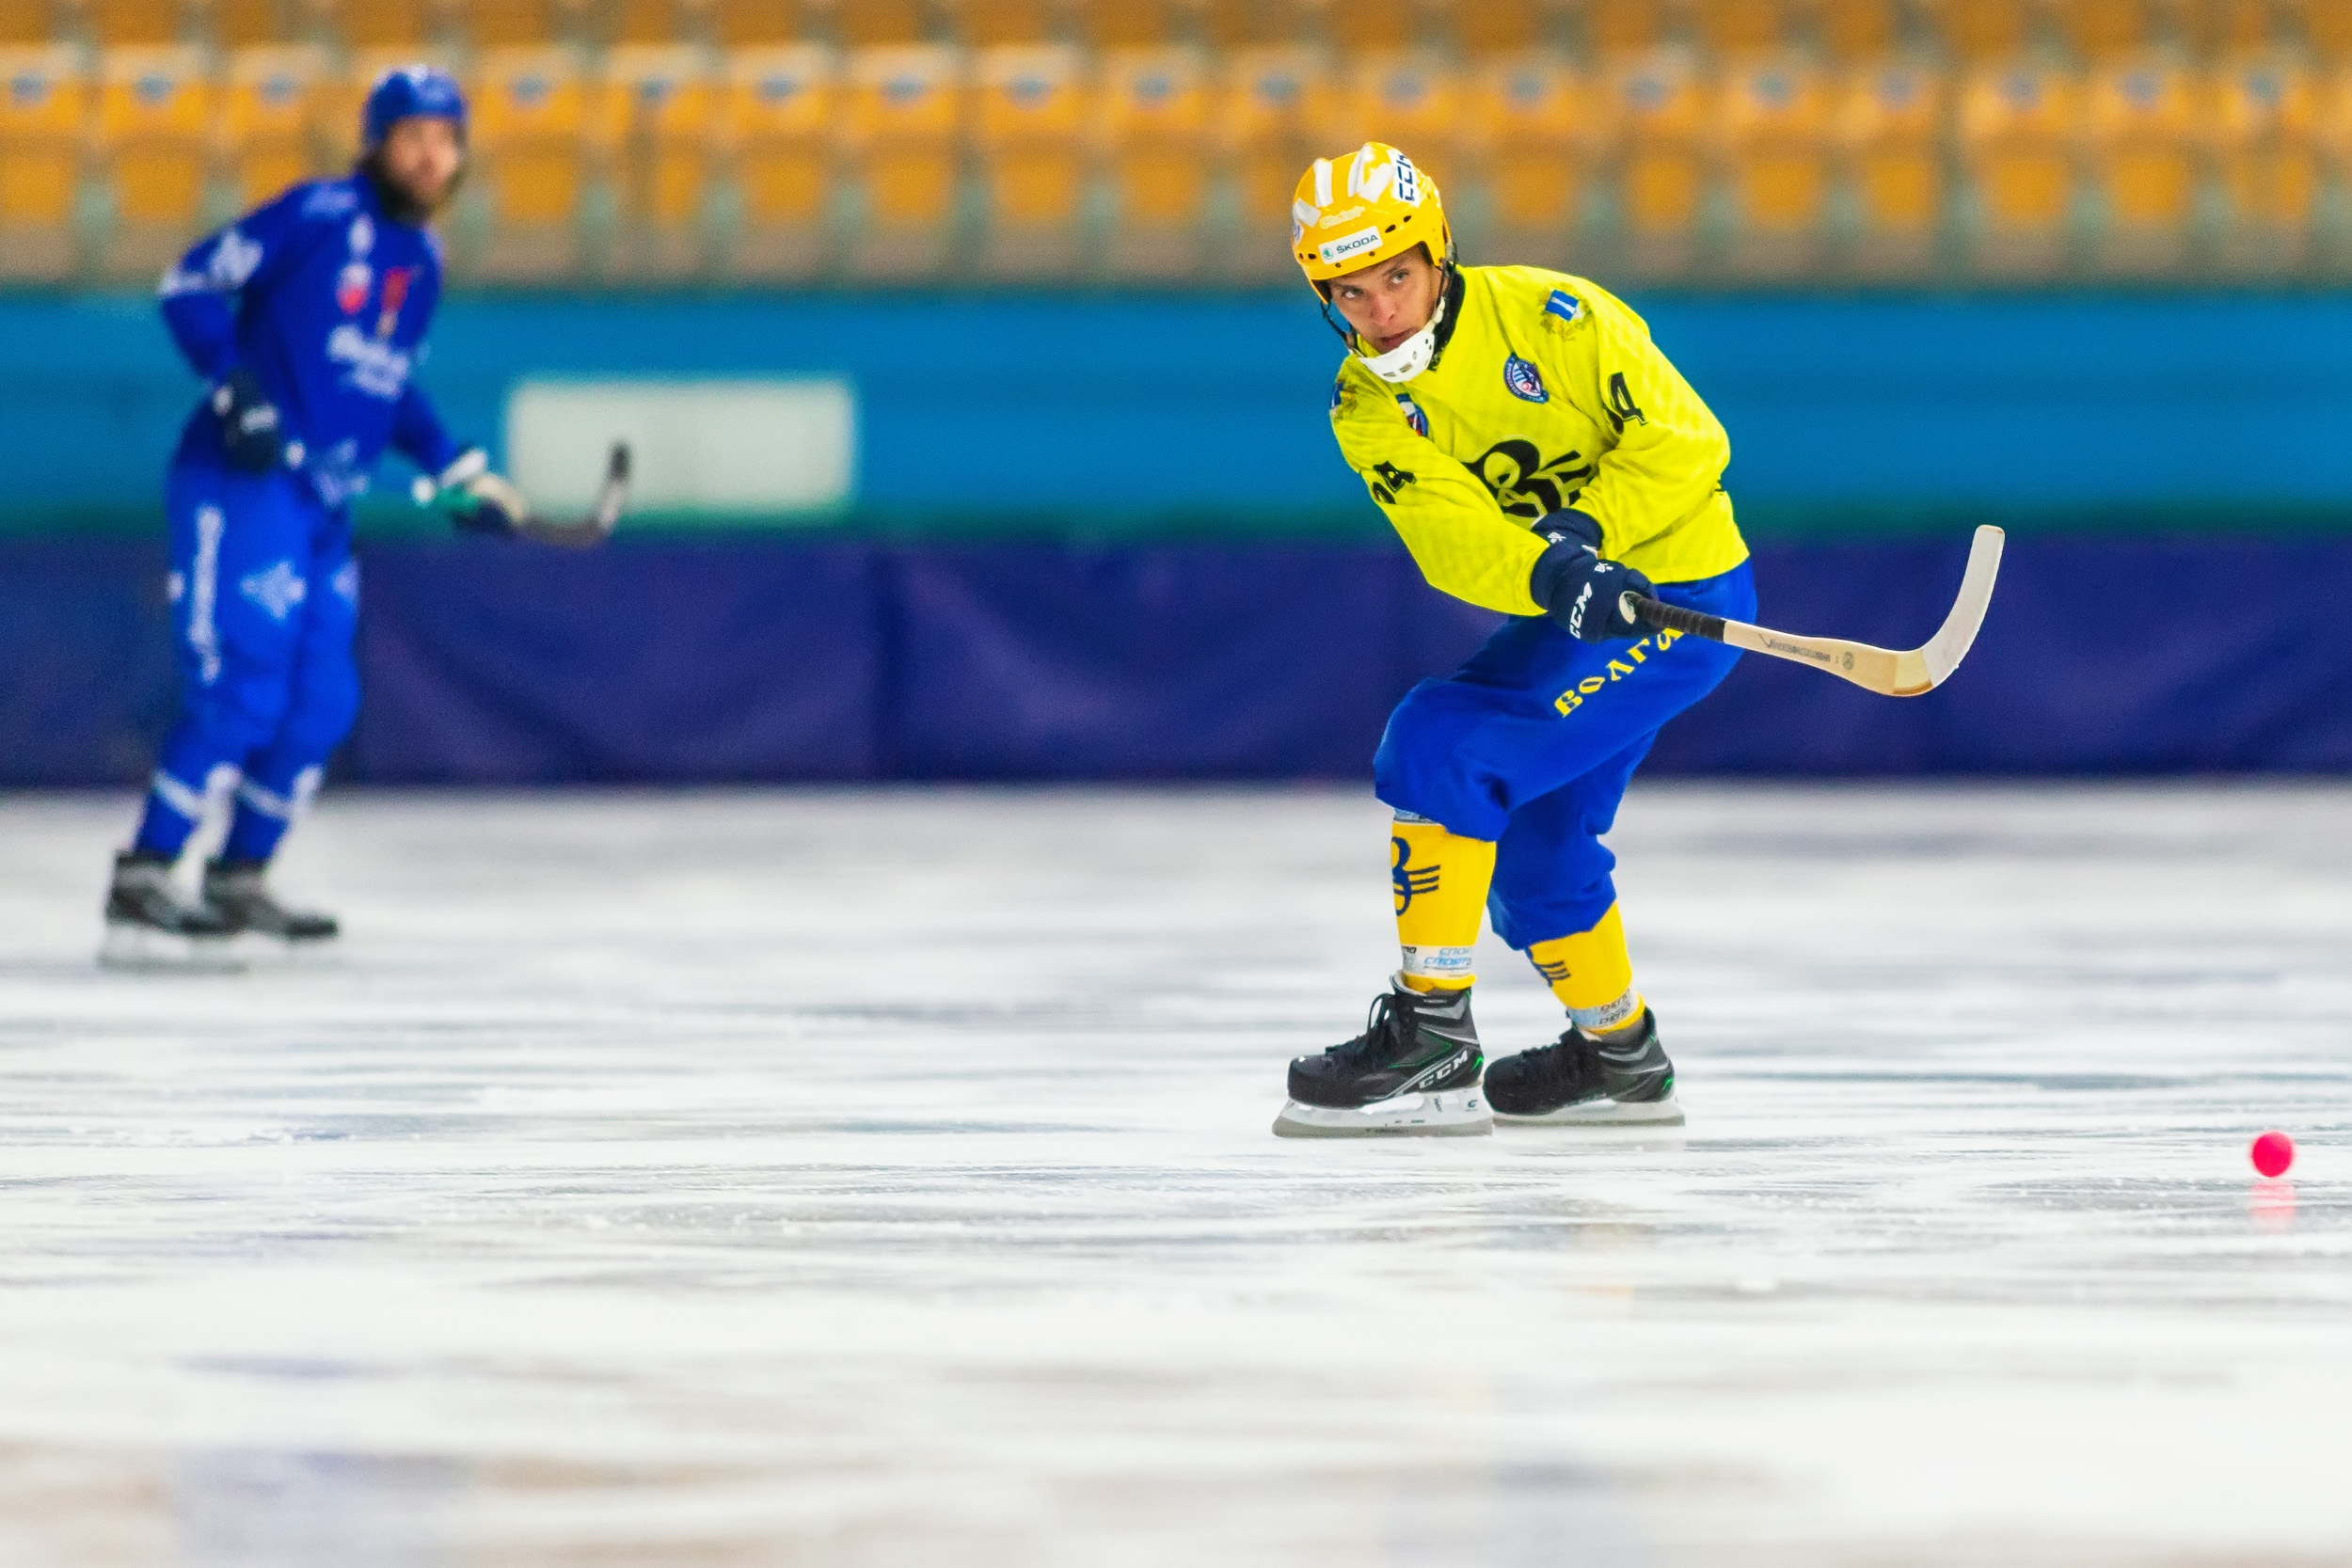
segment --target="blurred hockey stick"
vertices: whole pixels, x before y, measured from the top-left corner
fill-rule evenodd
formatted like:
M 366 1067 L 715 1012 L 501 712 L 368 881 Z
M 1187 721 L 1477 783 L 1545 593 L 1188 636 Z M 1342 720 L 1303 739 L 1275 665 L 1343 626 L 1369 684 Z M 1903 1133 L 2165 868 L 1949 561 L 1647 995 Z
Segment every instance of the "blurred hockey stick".
M 1648 625 L 1813 666 L 1880 694 L 1905 697 L 1920 695 L 1944 683 L 1965 657 L 1983 620 L 1994 585 L 2004 541 L 2003 531 L 1991 525 L 1977 529 L 1959 594 L 1942 626 L 1927 643 L 1916 649 L 1895 651 L 1846 641 L 1798 636 L 1706 614 L 1631 593 L 1623 596 L 1628 612 Z
M 466 481 L 442 486 L 430 477 L 419 476 L 411 485 L 412 497 L 420 506 L 429 505 L 444 495 L 460 495 L 467 483 L 495 483 L 501 499 L 497 510 L 516 516 L 513 530 L 515 536 L 559 547 L 582 549 L 602 544 L 613 535 L 630 495 L 631 451 L 626 443 L 616 442 L 611 449 L 605 476 L 590 512 L 579 518 L 560 521 L 543 518 L 530 512 L 527 500 L 503 477 L 485 473 L 481 453 L 472 453 L 473 467 Z M 469 527 L 461 515 L 459 528 Z

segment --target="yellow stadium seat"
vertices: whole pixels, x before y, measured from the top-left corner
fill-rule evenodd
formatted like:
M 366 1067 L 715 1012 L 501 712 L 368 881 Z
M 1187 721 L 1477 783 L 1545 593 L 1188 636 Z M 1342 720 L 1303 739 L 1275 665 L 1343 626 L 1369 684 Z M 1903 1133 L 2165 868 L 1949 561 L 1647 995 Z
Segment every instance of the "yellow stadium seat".
M 2069 0 L 2056 8 L 2055 15 L 2071 49 L 2080 57 L 2096 63 L 2144 53 L 2153 41 L 2155 19 L 2150 0 Z
M 1541 0 L 1454 0 L 1445 8 L 1445 27 L 1461 52 L 1475 58 L 1506 57 L 1543 48 L 1549 40 L 1549 16 Z
M 348 49 L 357 54 L 379 50 L 421 50 L 431 40 L 433 17 L 427 0 L 318 0 L 332 33 Z
M 1463 87 L 1452 71 L 1427 55 L 1406 55 L 1363 57 L 1344 77 L 1333 103 L 1333 119 L 1324 141 L 1336 149 L 1375 139 L 1403 149 L 1444 187 L 1460 166 L 1454 153 L 1467 111 Z
M 696 36 L 700 18 L 711 8 L 688 0 L 614 0 L 609 10 L 610 39 L 616 47 L 654 47 L 686 43 Z
M 837 61 L 827 48 L 803 44 L 738 52 L 729 57 L 721 115 L 721 137 L 733 161 L 743 217 L 732 264 L 739 274 L 767 277 L 806 277 L 823 268 L 832 249 L 828 219 L 834 180 L 834 135 L 840 102 Z
M 808 40 L 808 20 L 799 0 L 712 0 L 708 7 L 709 26 L 714 38 L 723 48 L 731 49 L 771 47 Z
M 240 209 L 260 205 L 293 184 L 325 171 L 318 120 L 327 70 L 323 53 L 311 47 L 279 45 L 242 49 L 230 55 L 218 124 L 224 160 L 234 180 Z
M 297 37 L 300 21 L 289 0 L 213 0 L 205 8 L 214 42 L 224 49 L 245 49 L 290 42 Z
M 2201 86 L 2181 70 L 2152 61 L 2109 68 L 2094 75 L 2086 99 L 2086 127 L 2093 150 L 2092 174 L 2106 209 L 2102 260 L 2110 270 L 2134 272 L 2172 271 L 2185 264 L 2197 193 L 2200 132 L 2204 119 Z
M 981 260 L 988 271 L 1012 275 L 1067 272 L 1076 262 L 1088 160 L 1082 137 L 1090 115 L 1081 81 L 1081 59 L 1075 49 L 1051 45 L 1001 47 L 980 51 L 974 63 L 973 120 L 988 230 Z
M 1411 49 L 1419 40 L 1421 18 L 1414 0 L 1348 0 L 1328 9 L 1327 25 L 1333 40 L 1341 49 L 1352 53 L 1392 53 Z
M 1074 32 L 1088 46 L 1101 51 L 1168 47 L 1176 43 L 1179 32 L 1176 0 L 1081 0 L 1074 8 Z
M 2077 182 L 2080 93 L 2072 80 L 2054 71 L 2021 66 L 1976 72 L 1963 87 L 1959 114 L 1960 140 L 1984 223 L 1977 261 L 1980 268 L 1996 272 L 2045 273 L 2063 263 Z
M 1733 57 L 1772 52 L 1789 43 L 1795 8 L 1791 0 L 1699 0 L 1695 17 L 1697 33 L 1705 47 L 1720 57 Z
M 967 119 L 962 56 L 951 48 L 914 45 L 863 50 L 850 55 L 846 73 L 843 126 L 864 199 L 865 221 L 856 233 L 850 261 L 853 270 L 868 276 L 914 276 L 934 272 L 945 263 L 951 244 L 959 182 L 960 140 Z
M 1585 53 L 1595 56 L 1612 56 L 1641 54 L 1656 49 L 1665 39 L 1668 9 L 1657 0 L 1592 0 L 1584 8 L 1583 24 Z
M 2211 57 L 2241 55 L 2265 49 L 2277 41 L 2275 8 L 2271 0 L 2186 0 L 2182 8 L 2182 33 L 2195 52 Z
M 1848 62 L 1869 62 L 1893 54 L 1901 40 L 1901 24 L 1894 0 L 1821 0 L 1817 8 L 1817 27 L 1822 46 L 1833 58 Z
M 861 49 L 915 44 L 925 37 L 925 18 L 920 0 L 839 0 L 834 12 L 834 29 L 843 46 Z
M 1202 40 L 1220 51 L 1278 47 L 1296 43 L 1306 32 L 1303 7 L 1295 0 L 1199 0 L 1198 20 Z
M 1716 120 L 1739 234 L 1731 256 L 1735 271 L 1787 274 L 1817 266 L 1821 251 L 1831 173 L 1832 98 L 1828 87 L 1799 60 L 1765 59 L 1725 71 L 1720 87 Z
M 492 233 L 478 264 L 484 276 L 509 278 L 552 278 L 572 276 L 580 265 L 579 217 L 587 172 L 589 94 L 573 55 L 559 48 L 485 51 L 470 83 L 470 142 L 473 174 L 485 191 Z
M 578 20 L 578 7 L 573 0 L 465 0 L 451 10 L 466 40 L 477 49 L 547 48 L 562 41 Z
M 1678 55 L 1666 53 L 1620 64 L 1608 74 L 1607 98 L 1623 141 L 1616 181 L 1629 267 L 1639 273 L 1677 273 L 1693 263 L 1707 181 L 1709 118 L 1705 89 L 1697 76 Z
M 2223 239 L 2224 261 L 2234 270 L 2275 271 L 2297 267 L 2307 261 L 2322 171 L 2318 142 L 2320 97 L 2310 75 L 2290 56 L 2253 56 L 2234 61 L 2214 74 L 2211 120 L 2229 221 Z
M 189 48 L 166 46 L 114 49 L 102 55 L 95 146 L 111 177 L 118 226 L 103 253 L 103 271 L 120 277 L 156 270 L 194 238 L 202 214 L 215 100 L 199 52 Z
M 2352 0 L 2293 0 L 2293 8 L 2297 12 L 2302 33 L 2311 51 L 2322 61 L 2330 65 L 2352 62 Z
M 1533 54 L 1490 64 L 1470 89 L 1469 123 L 1476 154 L 1469 161 L 1483 173 L 1497 253 L 1538 263 L 1564 263 L 1579 220 L 1584 190 L 1583 170 L 1607 150 L 1612 120 L 1597 103 L 1592 83 L 1549 54 Z
M 1949 52 L 1961 61 L 1975 65 L 1998 65 L 2020 57 L 2034 39 L 2035 7 L 2031 0 L 1929 0 L 1933 24 Z
M 1184 277 L 1199 270 L 1209 188 L 1212 97 L 1199 55 L 1186 48 L 1116 51 L 1104 58 L 1098 119 L 1114 211 L 1105 261 L 1114 273 Z
M 980 48 L 1042 44 L 1052 38 L 1055 28 L 1054 7 L 1046 0 L 946 0 L 956 37 L 968 47 Z
M 609 52 L 594 135 L 599 153 L 611 163 L 617 203 L 617 222 L 610 257 L 610 271 L 623 277 L 676 277 L 698 270 L 705 261 L 702 220 L 716 152 L 719 104 L 702 52 L 687 46 L 623 44 Z
M 93 39 L 103 48 L 170 45 L 181 39 L 183 23 L 183 0 L 85 0 L 87 22 Z
M 92 102 L 76 52 L 67 47 L 0 46 L 0 277 L 59 278 L 71 271 L 74 255 L 74 218 L 81 158 Z
M 1342 150 L 1324 144 L 1333 119 L 1334 90 L 1316 52 L 1295 46 L 1237 50 L 1232 57 L 1216 123 L 1232 166 L 1244 235 L 1287 235 L 1294 189 L 1310 159 Z M 1230 268 L 1243 274 L 1277 274 L 1289 263 L 1287 248 L 1269 244 L 1231 246 L 1224 259 Z
M 59 34 L 53 0 L 0 0 L 0 48 L 44 47 L 54 42 Z
M 1915 64 L 1888 63 L 1851 71 L 1843 89 L 1838 126 L 1855 198 L 1859 231 L 1854 258 L 1861 271 L 1883 275 L 1916 275 L 1930 268 L 1944 220 L 1947 183 L 1943 145 L 1947 97 L 1941 76 Z

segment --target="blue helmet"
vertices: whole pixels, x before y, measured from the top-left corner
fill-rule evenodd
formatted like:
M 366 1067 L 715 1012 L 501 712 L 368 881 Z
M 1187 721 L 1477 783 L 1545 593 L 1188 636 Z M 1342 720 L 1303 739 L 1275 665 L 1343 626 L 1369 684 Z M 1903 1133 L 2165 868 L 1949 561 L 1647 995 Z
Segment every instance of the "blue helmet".
M 453 120 L 461 143 L 466 136 L 467 105 L 457 82 L 444 71 L 419 63 L 386 71 L 373 85 L 363 105 L 362 145 L 369 150 L 380 146 L 397 121 L 416 116 Z

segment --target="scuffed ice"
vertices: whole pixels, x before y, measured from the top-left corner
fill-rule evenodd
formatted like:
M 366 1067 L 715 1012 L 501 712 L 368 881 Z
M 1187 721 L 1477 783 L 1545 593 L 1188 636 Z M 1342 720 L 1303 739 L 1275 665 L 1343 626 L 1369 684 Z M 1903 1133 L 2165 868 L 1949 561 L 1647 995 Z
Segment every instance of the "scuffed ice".
M 19 799 L 0 817 L 0 1562 L 34 1568 L 524 1565 L 1420 1565 L 2338 1563 L 2351 1560 L 2352 791 L 2341 789 L 1830 790 L 1639 790 L 1614 839 L 1636 958 L 1680 1066 L 1691 1125 L 1679 1137 L 1504 1129 L 1492 1139 L 1300 1146 L 1268 1136 L 1286 1056 L 1352 1034 L 1392 958 L 1380 808 L 1359 795 L 1292 791 L 331 798 L 288 860 L 286 885 L 337 902 L 352 933 L 338 965 L 226 978 L 122 978 L 89 965 L 105 853 L 131 816 L 122 800 Z M 1519 959 L 1494 951 L 1479 1005 L 1491 1053 L 1548 1039 L 1560 1021 Z M 2275 1124 L 2302 1146 L 2288 1180 L 2257 1182 L 2245 1145 Z

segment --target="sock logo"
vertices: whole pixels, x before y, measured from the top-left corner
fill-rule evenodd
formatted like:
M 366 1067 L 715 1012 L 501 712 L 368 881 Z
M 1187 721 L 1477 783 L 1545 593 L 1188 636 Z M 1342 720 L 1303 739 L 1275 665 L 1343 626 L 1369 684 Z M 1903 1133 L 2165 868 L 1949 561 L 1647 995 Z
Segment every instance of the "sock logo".
M 1416 896 L 1434 894 L 1439 889 L 1441 867 L 1435 865 L 1415 867 L 1410 864 L 1411 848 L 1406 839 L 1392 836 L 1392 883 L 1396 914 L 1401 915 L 1406 911 Z

